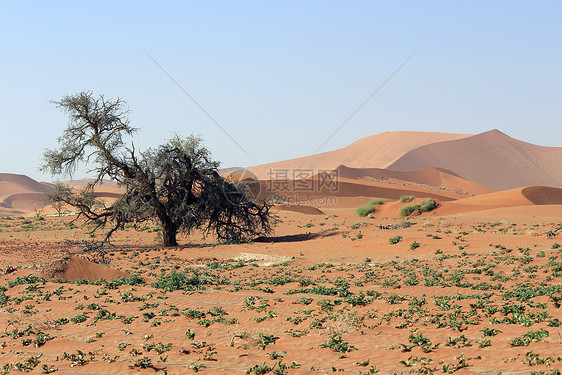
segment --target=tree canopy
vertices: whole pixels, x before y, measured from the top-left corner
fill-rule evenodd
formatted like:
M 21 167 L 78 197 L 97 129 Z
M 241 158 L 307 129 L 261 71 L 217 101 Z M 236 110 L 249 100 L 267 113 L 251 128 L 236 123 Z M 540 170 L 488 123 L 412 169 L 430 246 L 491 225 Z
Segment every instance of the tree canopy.
M 155 220 L 161 224 L 163 246 L 177 246 L 177 232 L 190 233 L 196 228 L 200 228 L 204 234 L 214 234 L 219 241 L 240 241 L 259 235 L 272 233 L 270 207 L 235 184 L 224 180 L 218 172 L 219 162 L 212 160 L 209 150 L 202 145 L 201 138 L 193 136 L 182 137 L 177 134 L 160 146 L 140 152 L 136 150 L 131 139 L 128 143 L 124 140 L 138 131 L 129 124 L 127 105 L 122 99 L 107 99 L 103 96 L 95 97 L 92 92 L 83 92 L 67 96 L 54 103 L 69 115 L 70 122 L 59 139 L 59 147 L 45 151 L 42 169 L 54 175 L 72 175 L 80 164 L 91 165 L 95 178 L 84 190 L 77 191 L 58 183 L 50 199 L 54 202 L 63 202 L 78 209 L 79 215 L 100 227 L 109 227 L 106 239 L 126 224 Z M 107 206 L 94 195 L 94 187 L 105 180 L 114 180 L 124 188 L 125 193 L 111 205 Z

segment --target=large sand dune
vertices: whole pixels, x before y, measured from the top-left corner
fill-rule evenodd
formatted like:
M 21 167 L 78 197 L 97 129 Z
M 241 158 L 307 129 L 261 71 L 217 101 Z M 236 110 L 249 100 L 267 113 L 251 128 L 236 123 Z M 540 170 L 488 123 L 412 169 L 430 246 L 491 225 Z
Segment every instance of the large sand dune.
M 24 175 L 4 173 L 0 173 L 0 216 L 5 216 L 24 215 L 33 210 L 46 208 L 47 203 L 45 194 L 49 193 L 53 191 L 53 185 L 49 183 L 38 182 Z M 111 199 L 116 199 L 122 195 L 124 190 L 114 182 L 109 181 L 105 181 L 101 184 L 97 185 L 94 191 L 96 196 L 100 198 Z M 90 180 L 77 180 L 64 182 L 68 185 L 78 189 L 85 188 Z M 53 210 L 47 207 L 44 213 L 48 213 Z
M 531 144 L 514 139 L 497 130 L 487 132 L 470 137 L 425 145 L 408 152 L 390 165 L 387 169 L 402 171 L 409 171 L 432 167 L 444 168 L 455 172 L 464 178 L 495 190 L 503 190 L 532 185 L 562 186 L 562 147 L 544 147 Z
M 534 204 L 561 204 L 557 191 L 536 187 L 521 189 L 526 186 L 562 186 L 562 148 L 537 146 L 513 139 L 497 130 L 475 135 L 420 132 L 387 132 L 361 139 L 342 149 L 301 158 L 232 171 L 229 176 L 234 180 L 258 177 L 260 182 L 254 186 L 261 186 L 260 198 L 278 200 L 291 204 L 300 204 L 321 207 L 355 207 L 372 198 L 395 200 L 404 195 L 412 195 L 419 198 L 431 198 L 444 202 L 461 199 L 456 205 L 442 207 L 441 212 L 486 209 Z M 45 206 L 44 194 L 52 190 L 52 185 L 38 182 L 24 175 L 0 174 L 0 215 L 19 215 Z M 111 200 L 118 198 L 125 191 L 114 182 L 109 181 L 96 186 L 95 192 L 98 197 Z M 318 187 L 326 171 L 337 171 L 337 189 Z M 91 180 L 67 181 L 74 188 L 84 188 Z M 314 188 L 310 190 L 298 188 L 306 181 L 312 182 Z M 490 195 L 495 190 L 504 190 L 520 188 L 517 192 L 508 192 Z M 464 200 L 468 195 L 479 196 L 473 200 Z M 298 169 L 304 169 L 306 173 L 297 176 Z M 246 171 L 256 173 L 246 177 Z M 270 173 L 272 169 L 278 173 Z
M 465 138 L 471 135 L 444 133 L 401 131 L 387 132 L 362 138 L 348 146 L 340 149 L 304 157 L 261 165 L 249 168 L 254 173 L 261 179 L 276 178 L 271 175 L 271 171 L 303 169 L 313 169 L 316 173 L 320 170 L 332 170 L 342 165 L 354 168 L 385 168 L 406 153 L 421 146 L 437 142 L 447 141 Z

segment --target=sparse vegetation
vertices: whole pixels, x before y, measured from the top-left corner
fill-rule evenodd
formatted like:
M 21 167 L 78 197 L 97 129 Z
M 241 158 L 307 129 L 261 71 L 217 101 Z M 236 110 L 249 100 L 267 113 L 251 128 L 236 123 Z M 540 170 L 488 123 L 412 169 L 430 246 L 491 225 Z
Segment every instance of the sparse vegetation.
M 70 219 L 46 216 L 43 225 L 30 218 L 0 219 L 0 238 L 7 251 L 1 266 L 0 307 L 5 314 L 5 327 L 0 335 L 1 367 L 5 372 L 32 371 L 46 373 L 76 371 L 81 367 L 117 371 L 173 373 L 222 371 L 227 363 L 233 373 L 290 373 L 299 371 L 369 373 L 405 372 L 418 373 L 457 373 L 468 367 L 472 371 L 519 371 L 526 366 L 538 373 L 548 373 L 557 368 L 562 322 L 556 314 L 562 303 L 560 280 L 562 276 L 561 251 L 546 237 L 505 233 L 538 232 L 553 226 L 547 222 L 534 226 L 500 220 L 470 223 L 450 217 L 418 217 L 415 224 L 411 219 L 388 218 L 360 223 L 352 213 L 318 217 L 294 215 L 283 218 L 288 228 L 320 234 L 318 238 L 298 237 L 293 244 L 261 242 L 223 246 L 191 236 L 189 248 L 161 250 L 149 241 L 133 245 L 127 237 L 133 225 L 116 234 L 116 246 L 107 249 L 109 264 L 130 274 L 126 278 L 70 281 L 48 278 L 39 269 L 43 254 L 37 253 L 37 259 L 28 260 L 31 249 L 39 248 L 43 251 L 81 251 L 80 236 L 87 236 L 88 228 L 71 228 L 61 221 Z M 10 241 L 10 235 L 37 234 L 41 225 L 56 234 L 69 233 L 78 240 L 56 243 Z M 299 364 L 308 354 L 296 349 L 308 346 L 324 353 L 322 360 L 307 368 Z M 369 352 L 391 350 L 393 355 L 377 357 L 376 367 Z M 486 360 L 500 348 L 506 359 L 500 362 Z M 61 352 L 55 340 L 72 343 L 72 351 Z M 140 233 L 145 235 L 157 229 L 158 223 L 147 223 Z M 328 221 L 342 229 L 326 231 L 319 223 Z M 316 248 L 323 249 L 334 249 L 318 262 Z M 247 353 L 263 357 L 255 362 L 247 362 Z M 278 254 L 296 255 L 277 261 Z M 233 354 L 243 360 L 231 361 Z

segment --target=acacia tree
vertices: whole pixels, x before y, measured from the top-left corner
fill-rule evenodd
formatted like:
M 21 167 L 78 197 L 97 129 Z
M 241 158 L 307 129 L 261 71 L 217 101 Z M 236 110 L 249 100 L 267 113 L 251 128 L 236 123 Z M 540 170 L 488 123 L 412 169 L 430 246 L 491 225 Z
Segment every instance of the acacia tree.
M 50 200 L 63 202 L 76 208 L 88 222 L 97 224 L 96 228 L 109 226 L 106 241 L 116 230 L 123 229 L 126 223 L 139 223 L 153 219 L 161 224 L 163 246 L 177 246 L 177 232 L 191 233 L 196 227 L 202 229 L 204 234 L 213 234 L 221 241 L 241 241 L 258 235 L 271 233 L 270 205 L 258 200 L 234 184 L 224 180 L 218 173 L 219 163 L 212 160 L 210 153 L 202 144 L 201 138 L 192 136 L 182 137 L 176 135 L 160 146 L 137 152 L 132 141 L 127 145 L 124 139 L 138 131 L 131 126 L 127 117 L 126 103 L 120 99 L 111 100 L 102 96 L 96 97 L 90 92 L 82 92 L 75 95 L 69 95 L 54 103 L 69 115 L 70 121 L 59 141 L 59 148 L 45 151 L 42 169 L 54 175 L 72 175 L 81 163 L 91 164 L 96 177 L 84 190 L 76 191 L 64 186 L 58 186 Z M 114 180 L 124 187 L 125 193 L 109 207 L 95 197 L 93 188 L 105 179 Z

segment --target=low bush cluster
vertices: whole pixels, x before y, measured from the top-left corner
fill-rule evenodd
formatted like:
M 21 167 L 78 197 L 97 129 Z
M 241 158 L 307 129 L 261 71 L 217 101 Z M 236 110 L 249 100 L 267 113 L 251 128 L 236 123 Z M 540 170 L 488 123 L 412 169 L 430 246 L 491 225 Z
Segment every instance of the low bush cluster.
M 428 212 L 434 210 L 438 206 L 437 202 L 433 199 L 428 199 L 417 205 L 408 205 L 403 207 L 400 211 L 400 215 L 404 217 L 414 215 L 418 215 L 424 212 Z
M 358 216 L 365 217 L 374 212 L 376 206 L 384 203 L 384 200 L 380 199 L 376 199 L 371 201 L 367 204 L 356 209 L 356 213 Z

